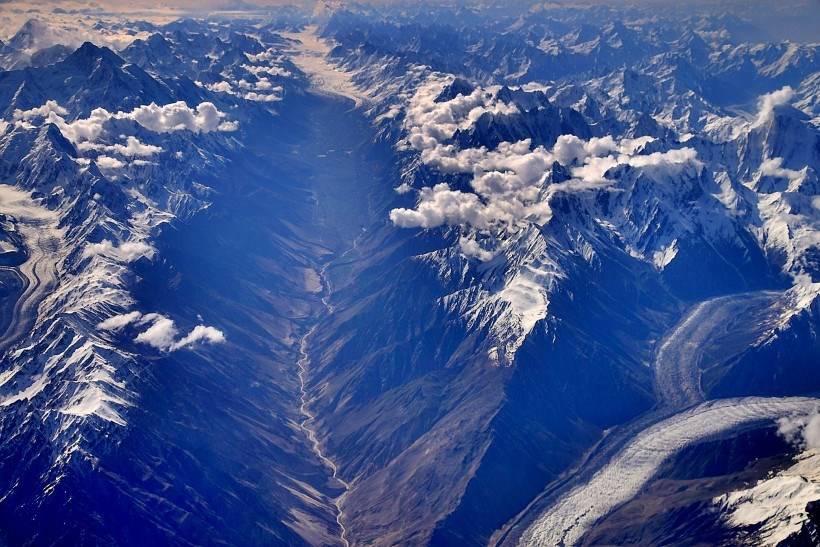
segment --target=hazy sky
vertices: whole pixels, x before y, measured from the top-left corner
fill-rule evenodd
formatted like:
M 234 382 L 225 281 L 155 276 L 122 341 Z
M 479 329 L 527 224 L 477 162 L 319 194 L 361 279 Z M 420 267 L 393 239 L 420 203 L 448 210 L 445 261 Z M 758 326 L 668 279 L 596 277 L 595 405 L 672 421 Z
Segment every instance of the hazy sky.
M 314 8 L 318 3 L 345 4 L 344 0 L 72 0 L 0 0 L 0 39 L 12 35 L 28 18 L 42 18 L 53 24 L 82 25 L 95 19 L 115 15 L 152 20 L 159 22 L 189 14 L 199 15 L 214 11 L 239 11 L 288 4 Z M 758 27 L 780 37 L 806 41 L 820 41 L 820 0 L 540 0 L 425 0 L 429 3 L 454 5 L 458 4 L 475 6 L 508 4 L 523 8 L 541 4 L 549 7 L 586 5 L 661 4 L 673 6 L 679 11 L 726 10 L 748 19 Z M 404 5 L 418 5 L 418 0 L 357 0 L 357 3 Z

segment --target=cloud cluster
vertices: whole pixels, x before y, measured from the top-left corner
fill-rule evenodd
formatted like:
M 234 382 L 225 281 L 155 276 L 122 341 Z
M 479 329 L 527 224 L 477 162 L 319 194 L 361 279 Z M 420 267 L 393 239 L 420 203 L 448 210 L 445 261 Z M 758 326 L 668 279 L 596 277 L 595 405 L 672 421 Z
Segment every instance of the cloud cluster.
M 271 76 L 277 76 L 285 78 L 291 77 L 292 73 L 288 70 L 282 67 L 278 66 L 250 65 L 244 64 L 240 67 L 248 72 L 257 76 L 264 74 Z
M 519 112 L 518 106 L 498 100 L 498 87 L 481 88 L 445 101 L 437 100 L 451 79 L 434 75 L 411 99 L 405 118 L 406 147 L 419 152 L 422 162 L 445 174 L 469 174 L 472 192 L 452 189 L 444 182 L 420 190 L 415 208 L 396 208 L 389 213 L 391 221 L 399 227 L 433 228 L 444 225 L 455 225 L 480 230 L 502 230 L 509 226 L 530 222 L 542 224 L 551 219 L 550 196 L 560 192 L 574 192 L 613 184 L 606 175 L 610 169 L 623 165 L 650 171 L 677 172 L 685 166 L 698 163 L 696 151 L 691 147 L 647 154 L 641 152 L 654 139 L 650 137 L 616 140 L 609 136 L 585 141 L 573 135 L 560 135 L 551 151 L 542 146 L 533 148 L 529 138 L 514 143 L 502 142 L 494 150 L 485 147 L 461 149 L 450 141 L 457 130 L 470 128 L 485 112 L 510 115 Z M 472 239 L 461 237 L 460 248 L 464 254 L 486 260 L 492 258 L 493 252 L 483 248 Z M 571 180 L 558 184 L 546 184 L 555 162 L 570 170 Z M 406 192 L 409 188 L 402 184 L 401 191 Z
M 54 123 L 66 138 L 76 144 L 95 141 L 103 134 L 106 124 L 112 120 L 131 120 L 152 132 L 163 133 L 186 130 L 196 133 L 206 133 L 216 131 L 234 131 L 238 127 L 236 122 L 224 121 L 226 114 L 218 110 L 214 104 L 209 102 L 202 102 L 195 108 L 189 107 L 184 101 L 180 101 L 161 106 L 154 103 L 140 106 L 129 112 L 120 111 L 112 113 L 103 108 L 94 109 L 87 118 L 82 118 L 69 122 L 64 119 L 68 112 L 54 101 L 50 100 L 40 107 L 24 111 L 17 109 L 13 114 L 14 120 L 25 122 L 40 118 L 46 123 Z M 135 141 L 127 141 L 127 145 L 112 145 L 114 151 L 123 151 L 137 155 L 149 155 L 161 151 Z
M 61 6 L 51 9 L 53 2 L 28 2 L 24 0 L 2 0 L 0 5 L 4 5 L 4 10 L 0 10 L 0 14 L 11 17 L 0 17 L 0 27 L 10 33 L 13 28 L 22 26 L 31 40 L 30 46 L 24 49 L 25 53 L 32 54 L 39 50 L 60 44 L 73 48 L 77 48 L 86 41 L 120 50 L 139 38 L 146 39 L 152 34 L 148 31 L 125 28 L 121 25 L 98 25 L 99 19 L 93 15 L 105 15 L 110 18 L 113 14 L 93 2 L 60 0 Z M 0 37 L 6 39 L 6 35 Z
M 171 352 L 192 347 L 200 343 L 216 344 L 225 342 L 224 333 L 213 326 L 197 325 L 186 335 L 178 339 L 179 331 L 174 321 L 166 316 L 155 313 L 143 314 L 137 311 L 127 313 L 111 317 L 101 322 L 97 326 L 98 330 L 111 331 L 119 331 L 130 325 L 145 328 L 134 337 L 135 342 L 146 344 L 162 352 Z
M 223 81 L 212 84 L 205 84 L 204 87 L 211 91 L 229 94 L 246 100 L 260 102 L 274 102 L 282 100 L 282 94 L 283 90 L 282 86 L 275 86 L 265 77 L 261 77 L 254 84 L 244 79 L 240 79 L 237 83 L 239 90 L 236 90 L 228 81 Z
M 128 159 L 131 165 L 143 165 L 148 163 L 144 158 L 162 153 L 161 147 L 144 143 L 134 136 L 125 136 L 125 143 L 104 144 L 97 141 L 105 134 L 107 124 L 113 120 L 130 120 L 155 133 L 166 133 L 178 131 L 188 131 L 196 133 L 207 133 L 215 131 L 235 131 L 238 127 L 238 123 L 224 120 L 226 115 L 210 102 L 203 102 L 193 109 L 183 101 L 160 106 L 154 103 L 140 106 L 129 112 L 110 112 L 103 108 L 94 109 L 88 117 L 68 122 L 65 118 L 69 112 L 53 100 L 47 100 L 42 106 L 26 110 L 16 109 L 13 114 L 14 123 L 30 128 L 35 120 L 56 125 L 63 136 L 72 142 L 80 152 L 95 152 L 99 155 L 94 160 L 102 170 L 117 170 L 126 166 L 126 162 L 113 155 Z M 80 158 L 87 163 L 90 158 Z
M 85 151 L 91 150 L 103 153 L 113 153 L 130 158 L 137 157 L 146 157 L 158 154 L 162 152 L 162 148 L 160 147 L 143 143 L 133 136 L 127 136 L 125 144 L 116 144 L 109 145 L 87 141 L 81 142 L 77 145 L 78 150 Z
M 258 102 L 276 102 L 282 100 L 283 87 L 272 82 L 269 77 L 276 77 L 287 78 L 292 76 L 291 72 L 282 66 L 284 58 L 280 51 L 274 48 L 270 48 L 258 54 L 244 53 L 249 62 L 240 65 L 239 70 L 234 69 L 222 71 L 221 75 L 225 80 L 214 83 L 206 84 L 195 82 L 199 85 L 211 91 L 227 94 L 247 100 Z M 250 82 L 247 78 L 249 74 L 253 76 Z M 245 77 L 241 77 L 235 73 L 244 74 Z
M 452 81 L 452 77 L 441 75 L 432 75 L 427 82 L 417 90 L 406 112 L 405 127 L 408 133 L 406 140 L 409 145 L 423 154 L 428 153 L 428 162 L 435 158 L 434 152 L 459 129 L 470 128 L 477 119 L 486 112 L 498 114 L 513 114 L 518 112 L 517 106 L 498 100 L 497 94 L 501 87 L 477 88 L 468 95 L 459 95 L 448 101 L 435 101 Z
M 202 102 L 194 109 L 190 107 L 183 101 L 179 101 L 162 106 L 152 104 L 139 106 L 129 113 L 118 113 L 113 116 L 118 119 L 131 119 L 153 132 L 164 133 L 185 130 L 197 133 L 206 133 L 216 131 L 233 131 L 237 129 L 236 122 L 222 121 L 227 116 L 218 110 L 212 102 Z
M 47 117 L 53 113 L 58 116 L 68 116 L 68 111 L 62 107 L 54 100 L 48 100 L 41 106 L 26 110 L 16 109 L 13 114 L 13 118 L 15 121 L 20 120 L 28 121 L 40 117 Z
M 257 76 L 261 74 L 265 74 L 287 78 L 292 76 L 291 72 L 282 66 L 285 59 L 281 52 L 275 48 L 269 48 L 265 51 L 257 54 L 245 53 L 246 57 L 251 64 L 242 64 L 241 68 Z

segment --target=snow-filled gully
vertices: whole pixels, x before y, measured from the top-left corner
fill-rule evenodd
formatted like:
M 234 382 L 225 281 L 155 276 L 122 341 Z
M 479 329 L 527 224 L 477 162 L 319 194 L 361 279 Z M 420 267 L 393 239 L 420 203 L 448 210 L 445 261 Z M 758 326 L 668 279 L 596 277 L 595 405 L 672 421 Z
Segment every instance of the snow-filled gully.
M 554 546 L 577 545 L 597 522 L 622 504 L 633 498 L 655 475 L 664 461 L 688 446 L 765 424 L 786 416 L 810 414 L 820 409 L 820 399 L 799 397 L 779 398 L 748 397 L 703 402 L 698 365 L 705 343 L 724 329 L 727 319 L 738 314 L 751 311 L 755 319 L 749 326 L 751 332 L 765 325 L 771 307 L 776 305 L 778 293 L 763 291 L 707 300 L 694 307 L 668 332 L 659 345 L 655 360 L 656 388 L 661 403 L 659 410 L 641 418 L 618 434 L 607 438 L 594 450 L 599 457 L 591 456 L 554 490 L 547 499 L 551 502 L 523 533 L 518 542 L 522 545 Z

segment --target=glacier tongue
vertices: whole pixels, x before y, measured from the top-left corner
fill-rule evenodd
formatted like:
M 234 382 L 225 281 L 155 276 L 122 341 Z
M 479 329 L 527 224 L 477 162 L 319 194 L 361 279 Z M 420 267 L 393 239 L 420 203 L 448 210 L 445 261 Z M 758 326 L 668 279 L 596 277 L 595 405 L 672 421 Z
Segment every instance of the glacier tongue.
M 522 537 L 522 544 L 544 546 L 577 544 L 593 524 L 616 506 L 634 497 L 658 470 L 665 460 L 689 445 L 707 438 L 719 436 L 764 421 L 774 421 L 783 417 L 817 412 L 819 400 L 807 398 L 787 398 L 779 399 L 750 398 L 707 402 L 659 423 L 640 433 L 604 468 L 587 483 L 570 492 L 540 517 Z

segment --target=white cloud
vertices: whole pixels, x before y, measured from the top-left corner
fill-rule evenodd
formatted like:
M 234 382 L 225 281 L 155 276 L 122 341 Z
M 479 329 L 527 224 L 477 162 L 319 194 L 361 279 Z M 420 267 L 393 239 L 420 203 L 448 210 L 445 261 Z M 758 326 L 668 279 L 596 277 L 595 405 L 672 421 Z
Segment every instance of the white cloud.
M 771 119 L 773 115 L 774 109 L 778 106 L 789 103 L 794 95 L 794 90 L 789 86 L 785 86 L 779 90 L 760 96 L 758 100 L 758 115 L 754 124 L 756 126 L 765 123 Z
M 123 168 L 125 164 L 121 161 L 115 158 L 107 156 L 101 155 L 94 160 L 101 169 L 106 169 L 110 170 Z
M 807 447 L 813 449 L 820 448 L 820 414 L 815 414 L 808 421 L 803 431 L 803 436 Z
M 233 94 L 233 89 L 230 83 L 226 81 L 222 81 L 212 84 L 206 84 L 205 86 L 208 90 L 218 92 Z
M 74 143 L 86 141 L 95 141 L 103 132 L 105 123 L 113 116 L 108 111 L 102 108 L 98 108 L 93 110 L 88 118 L 79 119 L 69 123 L 65 121 L 62 115 L 52 110 L 45 117 L 45 122 L 55 124 L 66 138 Z
M 247 100 L 261 102 L 274 102 L 282 100 L 280 96 L 275 94 L 260 94 L 256 92 L 248 92 L 242 96 Z
M 116 331 L 121 329 L 130 324 L 138 320 L 143 316 L 139 311 L 133 311 L 123 314 L 113 316 L 99 323 L 96 327 L 100 330 Z
M 240 67 L 248 72 L 257 76 L 264 74 L 286 78 L 292 76 L 292 73 L 288 70 L 279 66 L 256 66 L 244 64 Z
M 250 61 L 255 63 L 259 63 L 267 61 L 277 61 L 281 62 L 283 58 L 282 54 L 274 48 L 269 48 L 265 51 L 257 54 L 245 53 L 246 58 Z
M 394 188 L 394 191 L 399 194 L 405 194 L 411 192 L 413 188 L 406 182 L 401 183 L 398 187 Z
M 119 119 L 132 119 L 144 127 L 154 132 L 163 133 L 183 130 L 187 130 L 196 133 L 204 133 L 221 130 L 220 127 L 225 114 L 219 111 L 213 103 L 207 102 L 202 102 L 194 109 L 190 108 L 183 100 L 158 107 L 155 103 L 138 107 L 129 113 L 118 113 L 113 116 Z
M 267 78 L 263 77 L 258 80 L 255 85 L 256 89 L 261 90 L 268 90 L 272 89 L 273 85 L 272 84 Z
M 112 258 L 121 262 L 132 262 L 142 257 L 153 258 L 156 249 L 145 243 L 140 241 L 130 241 L 122 243 L 119 247 L 115 246 L 110 240 L 105 239 L 98 243 L 87 244 L 83 251 L 83 257 L 89 257 L 99 255 L 103 255 Z
M 217 129 L 222 132 L 232 132 L 238 130 L 240 124 L 236 121 L 227 121 L 220 123 Z
M 198 342 L 206 342 L 212 344 L 222 343 L 226 340 L 223 332 L 211 326 L 198 325 L 187 335 L 172 345 L 171 351 L 192 346 Z
M 148 328 L 136 336 L 135 341 L 148 345 L 164 352 L 171 352 L 186 348 L 190 348 L 199 343 L 217 344 L 225 342 L 224 333 L 212 326 L 198 325 L 191 330 L 188 334 L 177 340 L 179 332 L 173 320 L 161 314 L 153 313 L 143 315 L 138 312 L 131 313 L 115 316 L 100 323 L 97 327 L 103 330 L 118 330 L 130 324 L 141 326 L 151 324 Z
M 120 111 L 112 113 L 103 108 L 94 109 L 88 117 L 69 122 L 65 120 L 66 110 L 53 101 L 48 101 L 43 106 L 25 111 L 16 110 L 14 116 L 20 123 L 41 117 L 47 123 L 54 123 L 66 138 L 76 144 L 87 142 L 95 142 L 104 132 L 105 124 L 111 120 L 132 120 L 148 130 L 159 133 L 163 133 L 186 130 L 196 133 L 206 133 L 216 131 L 234 131 L 239 127 L 236 121 L 223 121 L 226 115 L 209 102 L 202 102 L 195 108 L 189 107 L 183 100 L 162 106 L 153 103 L 140 106 L 129 112 Z M 112 151 L 126 155 L 151 155 L 160 151 L 157 146 L 145 145 L 135 139 L 123 145 L 113 145 Z
M 135 337 L 136 342 L 147 344 L 157 349 L 165 351 L 171 349 L 174 344 L 174 339 L 177 335 L 178 331 L 173 320 L 164 316 L 157 316 L 150 327 Z
M 805 177 L 807 172 L 805 169 L 801 171 L 784 168 L 782 166 L 783 158 L 779 157 L 768 159 L 763 161 L 759 169 L 761 176 L 767 176 L 781 178 L 785 178 L 794 183 L 800 183 Z
M 820 449 L 820 413 L 807 416 L 795 416 L 783 418 L 778 421 L 778 432 L 786 441 L 795 445 L 802 449 Z
M 262 78 L 254 84 L 243 79 L 238 82 L 239 87 L 246 91 L 242 92 L 235 91 L 229 82 L 224 81 L 213 84 L 206 84 L 205 87 L 212 91 L 220 92 L 239 97 L 247 100 L 259 102 L 273 102 L 282 100 L 281 94 L 283 90 L 282 86 L 273 86 L 271 82 L 266 78 Z M 259 93 L 256 91 L 249 91 L 254 89 L 261 91 L 266 91 L 266 93 Z
M 476 240 L 464 237 L 460 237 L 459 242 L 459 247 L 462 253 L 469 258 L 477 258 L 477 259 L 485 262 L 491 260 L 496 254 L 481 247 L 481 246 Z
M 28 121 L 40 117 L 46 117 L 53 112 L 55 115 L 64 116 L 68 115 L 68 111 L 53 100 L 47 100 L 46 103 L 41 106 L 27 110 L 16 109 L 13 113 L 13 120 L 23 120 Z
M 93 150 L 101 152 L 114 153 L 129 157 L 145 157 L 161 153 L 163 148 L 143 143 L 133 136 L 127 136 L 125 145 L 119 144 L 108 145 L 89 142 L 82 142 L 77 145 L 77 148 L 82 151 Z
M 420 190 L 416 208 L 398 208 L 390 212 L 390 218 L 397 226 L 431 228 L 443 225 L 456 225 L 483 230 L 489 229 L 502 230 L 509 226 L 530 222 L 543 223 L 551 218 L 550 197 L 559 192 L 575 192 L 612 184 L 605 176 L 608 170 L 619 165 L 626 165 L 651 171 L 675 172 L 690 164 L 697 164 L 696 152 L 692 147 L 647 154 L 639 153 L 654 139 L 650 137 L 616 140 L 610 136 L 585 141 L 573 135 L 561 135 L 552 150 L 539 146 L 533 148 L 529 138 L 514 143 L 503 142 L 491 150 L 484 147 L 460 149 L 448 141 L 455 131 L 468 128 L 486 112 L 513 114 L 519 111 L 517 107 L 498 100 L 496 87 L 476 89 L 468 95 L 460 95 L 451 100 L 435 102 L 451 79 L 437 76 L 420 87 L 410 102 L 405 120 L 406 146 L 418 151 L 422 162 L 444 173 L 462 173 L 471 175 L 472 192 L 451 189 L 445 182 Z M 559 184 L 547 184 L 547 178 L 555 161 L 565 166 L 571 166 L 572 180 Z M 460 246 L 465 255 L 489 257 L 492 252 L 462 240 Z
M 419 203 L 415 210 L 397 208 L 390 212 L 390 219 L 397 225 L 401 227 L 414 227 L 431 228 L 447 224 L 468 224 L 478 227 L 486 227 L 490 219 L 487 213 L 487 207 L 481 202 L 476 194 L 451 190 L 446 183 L 441 183 L 434 186 L 421 189 Z
M 437 148 L 442 142 L 450 138 L 460 128 L 468 128 L 485 112 L 500 114 L 512 114 L 518 112 L 518 108 L 513 104 L 508 104 L 498 100 L 496 96 L 501 87 L 477 88 L 468 95 L 459 95 L 451 100 L 436 102 L 436 99 L 454 78 L 438 74 L 430 77 L 429 81 L 418 89 L 406 111 L 405 127 L 408 131 L 406 142 L 413 148 L 420 151 Z

